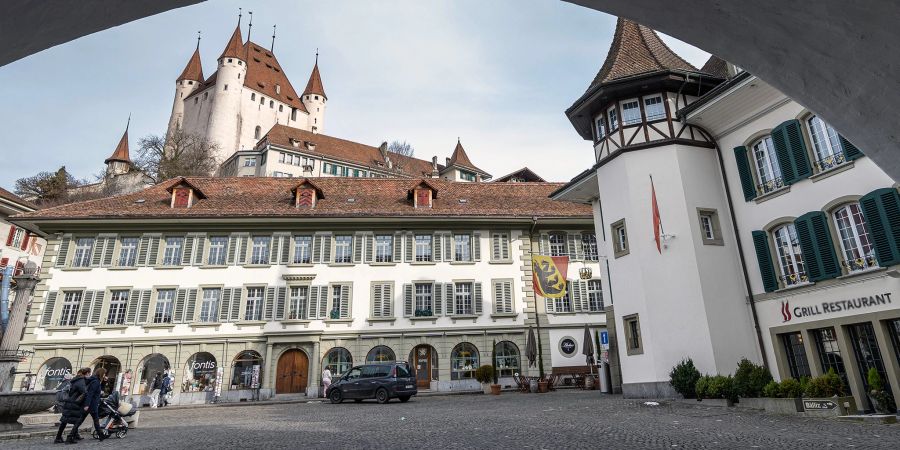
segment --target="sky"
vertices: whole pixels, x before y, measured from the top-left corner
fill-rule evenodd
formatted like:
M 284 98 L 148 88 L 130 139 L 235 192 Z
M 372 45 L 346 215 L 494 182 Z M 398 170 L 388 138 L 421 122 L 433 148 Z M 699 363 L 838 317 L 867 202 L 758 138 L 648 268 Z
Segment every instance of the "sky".
M 615 16 L 556 0 L 423 0 L 248 1 L 214 0 L 156 15 L 84 37 L 0 67 L 0 150 L 8 162 L 0 166 L 0 186 L 13 190 L 16 179 L 65 166 L 75 177 L 92 180 L 105 169 L 103 161 L 112 154 L 131 114 L 130 147 L 134 158 L 140 137 L 164 134 L 174 99 L 175 81 L 195 48 L 197 31 L 202 31 L 200 50 L 205 75 L 209 77 L 237 22 L 238 7 L 244 8 L 242 31 L 246 39 L 248 11 L 254 11 L 251 40 L 269 49 L 273 25 L 278 25 L 274 53 L 297 92 L 305 88 L 318 48 L 320 70 L 328 100 L 323 133 L 375 146 L 384 141 L 405 140 L 412 144 L 419 159 L 449 158 L 459 137 L 473 163 L 497 177 L 527 166 L 549 181 L 567 181 L 593 163 L 591 143 L 580 138 L 563 113 L 585 90 L 606 57 L 615 27 Z M 696 66 L 702 66 L 709 54 L 663 34 L 671 49 Z

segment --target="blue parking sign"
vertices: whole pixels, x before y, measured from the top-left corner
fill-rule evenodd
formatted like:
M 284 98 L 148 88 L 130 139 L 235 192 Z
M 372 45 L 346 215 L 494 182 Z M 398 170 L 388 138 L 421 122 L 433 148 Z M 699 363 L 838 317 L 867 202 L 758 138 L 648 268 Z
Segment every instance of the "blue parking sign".
M 608 340 L 608 332 L 606 331 L 601 331 L 600 334 L 601 345 L 608 345 L 609 341 Z

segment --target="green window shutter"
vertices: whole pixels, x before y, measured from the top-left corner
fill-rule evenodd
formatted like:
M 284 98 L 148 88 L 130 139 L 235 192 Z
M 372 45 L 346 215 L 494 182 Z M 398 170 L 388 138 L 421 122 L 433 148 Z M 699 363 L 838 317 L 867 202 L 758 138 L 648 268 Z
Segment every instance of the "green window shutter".
M 814 211 L 797 218 L 794 222 L 800 244 L 804 262 L 810 281 L 814 282 L 837 277 L 841 275 L 841 271 L 828 224 L 828 217 L 824 212 Z
M 187 292 L 187 289 L 177 289 L 176 296 L 173 311 L 173 323 L 180 323 L 183 321 L 188 323 L 192 321 L 193 317 L 188 317 L 185 321 L 184 314 L 184 309 Z
M 839 134 L 839 139 L 843 149 L 845 156 L 846 160 L 855 160 L 865 155 L 859 150 L 859 149 L 843 136 Z
M 884 188 L 873 191 L 862 197 L 859 201 L 870 237 L 874 245 L 876 258 L 880 266 L 887 267 L 900 263 L 900 195 L 895 188 Z
M 205 249 L 206 237 L 205 235 L 198 235 L 196 238 L 196 242 L 197 246 L 193 263 L 195 265 L 202 265 L 203 263 L 204 253 Z
M 67 261 L 67 257 L 68 255 L 71 238 L 70 236 L 64 236 L 59 245 L 59 248 L 55 264 L 56 267 L 64 267 Z
M 240 321 L 240 313 L 241 301 L 244 288 L 234 288 L 230 307 L 231 307 L 229 318 L 230 321 L 235 322 Z
M 107 267 L 112 266 L 113 256 L 114 248 L 115 250 L 116 238 L 114 237 L 107 237 L 105 246 L 103 259 L 102 266 Z
M 105 295 L 105 291 L 96 291 L 95 298 L 93 304 L 91 315 L 88 325 L 99 325 L 101 318 L 101 313 L 103 305 Z
M 771 292 L 778 289 L 778 282 L 776 273 L 773 264 L 773 260 L 769 248 L 768 236 L 766 232 L 758 230 L 754 230 L 752 234 L 754 245 L 756 252 L 761 276 L 765 292 Z
M 780 165 L 784 181 L 787 186 L 812 175 L 811 168 L 801 126 L 798 120 L 794 119 L 782 123 L 771 132 L 776 155 Z
M 56 291 L 46 292 L 46 298 L 41 318 L 41 326 L 45 327 L 50 325 L 52 320 L 56 303 L 56 299 L 58 294 Z
M 413 317 L 413 284 L 403 284 L 404 292 L 404 317 Z
M 482 291 L 482 282 L 475 282 L 473 288 L 473 304 L 474 313 L 478 315 L 482 314 L 483 310 L 482 302 L 483 298 Z
M 189 235 L 184 238 L 184 245 L 182 255 L 181 265 L 185 265 L 186 266 L 191 265 L 192 261 L 193 253 L 194 248 L 195 236 Z

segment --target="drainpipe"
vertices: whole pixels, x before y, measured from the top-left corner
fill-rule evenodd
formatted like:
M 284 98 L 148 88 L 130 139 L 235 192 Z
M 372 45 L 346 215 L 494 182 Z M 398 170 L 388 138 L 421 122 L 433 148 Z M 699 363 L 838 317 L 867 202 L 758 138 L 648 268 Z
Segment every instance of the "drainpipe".
M 769 369 L 766 352 L 764 346 L 752 289 L 750 284 L 748 271 L 734 210 L 731 192 L 728 181 L 720 148 L 718 142 L 714 142 L 723 182 L 725 188 L 726 198 L 729 210 L 729 214 L 735 234 L 738 252 L 747 296 L 751 306 L 752 318 L 758 345 L 760 352 L 763 366 Z

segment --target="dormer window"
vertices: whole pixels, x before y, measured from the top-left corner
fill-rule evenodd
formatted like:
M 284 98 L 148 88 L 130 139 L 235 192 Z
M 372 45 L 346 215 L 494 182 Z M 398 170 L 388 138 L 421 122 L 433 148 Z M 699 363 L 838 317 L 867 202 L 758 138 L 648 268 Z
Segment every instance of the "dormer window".
M 433 207 L 433 199 L 437 197 L 437 190 L 425 180 L 421 180 L 418 184 L 413 187 L 409 192 L 409 197 L 412 199 L 414 208 L 429 208 Z
M 179 182 L 166 190 L 171 194 L 170 207 L 173 208 L 190 208 L 200 199 L 206 197 L 197 188 L 191 185 L 186 179 L 182 178 Z
M 276 84 L 275 86 L 275 90 L 276 94 L 281 94 L 281 88 L 279 84 Z
M 305 180 L 291 190 L 295 198 L 295 207 L 311 209 L 315 208 L 318 200 L 325 198 L 321 190 L 309 180 Z
M 293 138 L 289 138 L 290 144 L 294 147 L 299 147 L 299 142 L 297 139 Z
M 316 147 L 316 144 L 313 142 L 309 141 L 305 141 L 305 146 L 308 150 L 313 151 L 315 151 Z

